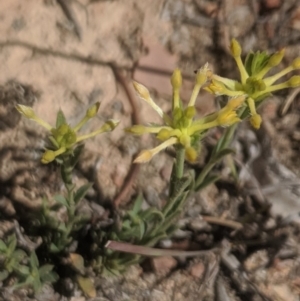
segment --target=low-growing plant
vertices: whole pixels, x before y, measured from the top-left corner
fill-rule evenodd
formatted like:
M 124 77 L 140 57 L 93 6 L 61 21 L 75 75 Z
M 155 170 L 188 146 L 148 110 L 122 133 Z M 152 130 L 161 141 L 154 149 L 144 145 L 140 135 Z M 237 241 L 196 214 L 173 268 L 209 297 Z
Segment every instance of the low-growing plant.
M 134 160 L 134 164 L 146 163 L 159 153 L 169 147 L 174 147 L 175 157 L 169 183 L 168 197 L 162 210 L 153 207 L 142 209 L 143 196 L 138 194 L 131 209 L 123 211 L 119 210 L 119 217 L 108 231 L 92 228 L 91 216 L 79 213 L 79 205 L 92 185 L 89 183 L 77 188 L 73 182 L 73 172 L 83 148 L 82 141 L 104 132 L 109 132 L 117 126 L 118 122 L 113 120 L 108 121 L 98 130 L 85 135 L 79 135 L 78 131 L 87 121 L 95 116 L 99 108 L 99 103 L 94 104 L 86 113 L 84 117 L 76 126 L 72 127 L 68 124 L 63 113 L 59 110 L 54 128 L 37 116 L 31 108 L 21 105 L 17 106 L 18 111 L 26 117 L 35 121 L 49 131 L 48 144 L 41 161 L 45 164 L 55 162 L 60 169 L 60 174 L 66 193 L 53 196 L 53 199 L 44 198 L 40 211 L 33 213 L 31 234 L 38 233 L 42 238 L 41 248 L 51 264 L 39 267 L 37 256 L 38 252 L 27 253 L 20 249 L 16 249 L 16 240 L 14 236 L 0 242 L 1 264 L 5 271 L 0 273 L 0 280 L 4 281 L 13 275 L 21 274 L 16 285 L 31 285 L 36 292 L 45 281 L 54 281 L 53 264 L 59 262 L 58 257 L 66 258 L 69 265 L 75 272 L 74 278 L 85 293 L 92 297 L 96 294 L 85 265 L 89 264 L 97 274 L 105 271 L 116 274 L 125 270 L 129 265 L 140 262 L 146 256 L 160 256 L 162 252 L 152 248 L 161 240 L 172 236 L 178 228 L 177 221 L 183 211 L 189 195 L 220 179 L 219 173 L 212 173 L 215 166 L 226 156 L 233 153 L 230 144 L 239 122 L 248 118 L 255 129 L 260 128 L 262 117 L 257 113 L 257 109 L 270 94 L 281 89 L 300 86 L 300 76 L 293 76 L 283 83 L 275 84 L 275 82 L 288 73 L 300 67 L 300 58 L 296 58 L 290 66 L 271 76 L 265 77 L 270 70 L 280 64 L 284 54 L 283 50 L 270 55 L 265 52 L 249 53 L 244 63 L 241 58 L 241 46 L 234 39 L 231 44 L 231 53 L 237 64 L 240 74 L 240 81 L 225 78 L 214 74 L 207 63 L 197 71 L 195 83 L 189 102 L 185 107 L 180 97 L 180 89 L 183 81 L 180 70 L 176 69 L 171 78 L 172 90 L 172 109 L 170 114 L 164 111 L 155 103 L 146 87 L 136 82 L 133 83 L 136 93 L 153 108 L 162 119 L 162 124 L 134 125 L 126 129 L 126 132 L 136 135 L 154 134 L 161 143 L 155 148 L 143 150 Z M 215 112 L 201 118 L 197 118 L 195 104 L 201 88 L 215 95 L 225 95 L 229 97 L 225 104 Z M 184 163 L 197 161 L 201 147 L 201 140 L 215 127 L 225 128 L 224 133 L 213 149 L 208 160 L 199 172 Z M 91 224 L 90 231 L 92 251 L 87 254 L 82 254 L 70 247 L 78 237 L 79 233 L 87 224 Z
M 207 64 L 197 71 L 195 85 L 186 108 L 180 98 L 180 88 L 182 84 L 182 77 L 179 69 L 175 70 L 171 78 L 171 82 L 173 89 L 172 110 L 170 115 L 166 114 L 154 101 L 146 87 L 136 82 L 133 83 L 136 93 L 153 108 L 163 120 L 163 125 L 152 124 L 149 126 L 135 125 L 125 130 L 131 134 L 140 135 L 148 133 L 155 134 L 157 139 L 163 142 L 153 149 L 143 150 L 137 157 L 133 163 L 145 163 L 152 159 L 157 153 L 170 146 L 174 146 L 176 157 L 174 161 L 173 168 L 169 183 L 169 195 L 165 206 L 160 212 L 153 208 L 141 211 L 141 198 L 137 199 L 131 211 L 126 212 L 121 227 L 114 232 L 110 239 L 121 241 L 129 241 L 134 244 L 151 247 L 157 244 L 159 240 L 172 236 L 177 227 L 176 221 L 182 212 L 188 195 L 194 191 L 198 191 L 218 180 L 220 175 L 211 173 L 212 169 L 226 156 L 231 154 L 235 151 L 229 147 L 232 141 L 237 124 L 248 117 L 251 124 L 257 130 L 260 126 L 262 121 L 257 109 L 272 92 L 287 88 L 300 86 L 300 76 L 293 76 L 288 80 L 279 84 L 273 84 L 279 79 L 293 70 L 300 69 L 300 58 L 296 58 L 290 66 L 271 76 L 265 77 L 270 70 L 280 64 L 284 54 L 284 49 L 270 55 L 265 52 L 249 53 L 243 64 L 241 57 L 241 48 L 238 42 L 233 39 L 231 43 L 231 53 L 237 64 L 241 77 L 240 81 L 231 80 L 212 73 Z M 201 148 L 201 140 L 208 134 L 208 130 L 218 126 L 226 129 L 211 152 L 209 159 L 203 167 L 200 173 L 196 173 L 193 169 L 186 168 L 185 161 L 195 162 Z M 200 90 L 203 85 L 205 90 L 217 96 L 222 95 L 230 96 L 226 104 L 217 111 L 202 118 L 195 118 L 196 112 L 195 103 Z M 128 255 L 112 253 L 109 267 L 111 270 L 122 269 L 128 265 L 140 261 L 142 257 L 132 249 Z M 154 252 L 149 251 L 147 255 L 152 256 Z M 108 246 L 113 250 L 118 248 Z
M 44 283 L 53 283 L 58 279 L 58 275 L 53 271 L 54 266 L 50 264 L 46 264 L 40 267 L 39 261 L 34 251 L 29 254 L 24 250 L 20 248 L 17 248 L 17 241 L 16 237 L 13 233 L 4 241 L 0 239 L 0 282 L 5 283 L 5 282 L 10 283 L 12 280 L 13 284 L 12 289 L 26 288 L 31 289 L 36 293 L 40 291 Z

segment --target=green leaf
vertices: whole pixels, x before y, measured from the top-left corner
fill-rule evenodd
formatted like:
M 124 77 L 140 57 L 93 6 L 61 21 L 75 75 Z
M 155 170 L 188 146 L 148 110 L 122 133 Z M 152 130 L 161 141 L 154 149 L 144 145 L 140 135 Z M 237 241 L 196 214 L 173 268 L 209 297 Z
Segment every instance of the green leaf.
M 53 269 L 54 265 L 48 264 L 47 264 L 43 265 L 43 266 L 39 268 L 39 274 L 41 279 L 51 272 Z
M 60 223 L 57 229 L 62 232 L 66 232 L 67 230 L 65 223 Z
M 67 124 L 67 122 L 64 114 L 62 110 L 59 110 L 57 114 L 56 123 L 56 128 L 57 128 L 63 124 Z
M 85 144 L 79 144 L 78 147 L 77 145 L 73 151 L 73 156 L 71 157 L 70 164 L 71 167 L 74 168 L 78 161 L 82 151 L 83 151 L 84 145 Z
M 209 164 L 213 164 L 213 165 L 220 161 L 222 159 L 226 156 L 226 155 L 231 154 L 236 152 L 232 149 L 228 148 L 224 148 L 214 155 L 214 156 L 209 162 Z
M 33 287 L 34 292 L 36 293 L 40 291 L 42 287 L 42 284 L 39 277 L 31 277 L 30 275 L 30 280 Z
M 90 188 L 91 188 L 93 184 L 92 183 L 88 183 L 82 186 L 75 192 L 74 199 L 75 204 L 77 204 L 83 199 Z
M 96 290 L 93 283 L 91 279 L 87 277 L 83 277 L 79 275 L 77 275 L 76 278 L 78 284 L 82 291 L 90 298 L 95 298 L 96 296 Z
M 6 279 L 9 275 L 8 271 L 4 270 L 5 271 L 0 271 L 0 281 L 2 281 Z
M 17 240 L 15 235 L 11 235 L 10 237 L 9 235 L 8 241 L 8 245 L 7 254 L 10 255 L 14 252 L 15 249 L 17 244 Z
M 208 176 L 204 179 L 202 183 L 201 183 L 196 187 L 195 188 L 196 191 L 198 191 L 210 185 L 210 184 L 214 183 L 220 179 L 221 177 L 217 175 L 211 175 L 213 176 Z
M 33 251 L 30 256 L 30 266 L 34 268 L 37 267 L 39 267 L 39 263 L 36 253 Z
M 122 230 L 126 230 L 131 228 L 132 226 L 131 225 L 131 221 L 130 220 L 126 220 L 122 222 Z
M 267 64 L 271 56 L 272 55 L 267 54 L 267 52 L 259 52 L 259 51 L 255 53 L 252 52 L 247 55 L 245 62 L 245 66 L 246 70 L 249 75 L 250 76 L 254 76 L 260 72 Z
M 141 240 L 144 236 L 146 229 L 145 223 L 142 221 L 139 223 L 139 240 Z
M 41 277 L 42 282 L 45 283 L 52 283 L 56 282 L 59 278 L 58 274 L 55 272 L 52 271 L 44 275 L 42 276 L 44 277 Z
M 141 208 L 143 201 L 143 197 L 142 193 L 139 193 L 134 203 L 134 205 L 132 209 L 132 212 L 136 214 L 141 210 Z
M 0 240 L 0 252 L 6 253 L 5 252 L 7 251 L 7 247 L 3 240 Z
M 128 216 L 126 217 L 129 217 L 134 225 L 137 225 L 140 221 L 140 219 L 138 215 L 132 211 L 128 211 L 126 215 Z
M 18 249 L 14 251 L 12 255 L 13 258 L 14 256 L 14 259 L 18 262 L 22 261 L 27 255 L 26 252 L 20 249 Z
M 143 247 L 144 246 L 152 247 L 158 243 L 158 241 L 159 241 L 166 238 L 167 236 L 165 232 L 163 231 L 161 231 L 157 233 L 148 239 L 147 242 L 143 243 Z
M 220 151 L 228 147 L 231 142 L 237 126 L 237 124 L 234 124 L 226 129 L 222 136 L 218 141 L 213 150 L 211 155 L 210 160 Z
M 69 205 L 67 199 L 62 195 L 56 195 L 53 197 L 56 202 L 68 208 L 69 208 Z
M 146 221 L 152 222 L 158 219 L 159 221 L 163 221 L 165 217 L 164 216 L 162 212 L 155 208 L 149 208 L 139 214 L 140 218 Z
M 49 248 L 51 253 L 58 253 L 60 251 L 58 247 L 53 243 L 51 243 L 50 248 Z
M 22 265 L 16 265 L 14 268 L 14 272 L 20 276 L 24 277 L 29 275 L 30 274 L 30 270 L 28 266 Z

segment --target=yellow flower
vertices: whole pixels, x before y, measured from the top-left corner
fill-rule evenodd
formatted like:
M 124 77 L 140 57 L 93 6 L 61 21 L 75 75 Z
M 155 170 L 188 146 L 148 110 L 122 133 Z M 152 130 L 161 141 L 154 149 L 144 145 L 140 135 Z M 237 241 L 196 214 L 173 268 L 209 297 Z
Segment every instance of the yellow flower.
M 294 70 L 300 69 L 300 57 L 295 59 L 290 66 L 271 76 L 265 77 L 270 70 L 281 63 L 284 56 L 284 49 L 281 50 L 271 55 L 264 52 L 250 53 L 246 58 L 245 62 L 243 63 L 241 58 L 242 50 L 240 44 L 234 39 L 233 39 L 230 46 L 230 50 L 240 72 L 240 81 L 236 81 L 213 74 L 210 75 L 210 84 L 204 89 L 215 95 L 227 95 L 232 97 L 242 95 L 247 96 L 247 102 L 246 103 L 249 109 L 251 118 L 250 121 L 255 128 L 259 128 L 261 123 L 261 117 L 257 114 L 256 109 L 263 99 L 264 99 L 272 93 L 276 91 L 292 87 L 300 87 L 300 76 L 294 76 L 285 82 L 278 84 L 273 84 L 278 80 L 284 76 Z
M 100 104 L 101 103 L 97 102 L 87 110 L 85 115 L 76 126 L 72 128 L 66 121 L 63 113 L 60 110 L 57 115 L 56 127 L 53 127 L 49 124 L 37 116 L 31 107 L 28 107 L 20 104 L 16 105 L 16 108 L 23 116 L 36 122 L 45 128 L 50 132 L 49 140 L 51 144 L 50 147 L 52 149 L 46 149 L 42 157 L 41 162 L 47 164 L 51 162 L 61 155 L 73 149 L 75 145 L 84 140 L 95 136 L 101 133 L 111 131 L 117 126 L 119 122 L 114 120 L 110 120 L 105 123 L 101 128 L 95 131 L 85 135 L 77 135 L 78 130 L 90 119 L 97 115 Z
M 125 131 L 137 135 L 141 135 L 145 133 L 149 133 L 156 134 L 156 138 L 163 142 L 158 146 L 149 150 L 143 150 L 134 161 L 136 163 L 144 163 L 148 161 L 159 152 L 171 146 L 180 146 L 184 148 L 186 159 L 190 161 L 195 161 L 197 157 L 197 152 L 196 148 L 199 141 L 208 129 L 218 126 L 228 126 L 240 121 L 239 117 L 237 116 L 236 111 L 244 102 L 245 97 L 241 96 L 236 98 L 232 98 L 224 108 L 215 113 L 200 119 L 194 120 L 196 114 L 195 103 L 201 88 L 206 82 L 211 72 L 207 64 L 197 71 L 194 87 L 190 99 L 185 109 L 180 99 L 180 88 L 182 84 L 182 77 L 179 69 L 175 70 L 171 78 L 171 83 L 173 88 L 172 111 L 171 116 L 166 115 L 161 108 L 153 101 L 147 88 L 138 83 L 134 82 L 134 87 L 138 94 L 143 99 L 157 112 L 164 122 L 162 126 L 152 126 L 134 125 Z

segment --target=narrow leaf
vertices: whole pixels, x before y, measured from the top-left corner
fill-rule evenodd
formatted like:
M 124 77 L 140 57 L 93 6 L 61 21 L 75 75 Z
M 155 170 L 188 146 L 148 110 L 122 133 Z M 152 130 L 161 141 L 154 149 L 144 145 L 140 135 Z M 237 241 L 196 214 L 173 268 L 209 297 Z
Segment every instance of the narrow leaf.
M 51 243 L 50 248 L 50 252 L 54 253 L 58 253 L 60 251 L 58 247 L 53 243 Z
M 59 278 L 58 274 L 52 271 L 44 275 L 42 276 L 44 277 L 41 277 L 42 282 L 47 283 L 52 283 L 56 282 Z
M 132 209 L 133 213 L 137 214 L 141 209 L 141 208 L 143 201 L 143 197 L 142 193 L 139 193 L 134 203 L 134 205 Z
M 234 149 L 224 148 L 214 155 L 214 156 L 209 162 L 209 164 L 215 164 L 225 157 L 226 155 L 234 153 Z
M 15 249 L 17 244 L 17 240 L 15 235 L 11 235 L 8 239 L 8 245 L 7 254 L 10 255 L 13 253 Z
M 88 183 L 82 186 L 75 192 L 74 201 L 77 204 L 83 199 L 88 191 L 92 186 L 94 184 L 90 183 Z
M 57 128 L 63 124 L 67 124 L 67 122 L 64 114 L 62 110 L 59 110 L 57 114 L 56 121 L 56 128 Z
M 162 212 L 155 208 L 149 208 L 139 214 L 140 218 L 141 218 L 146 221 L 153 221 L 157 219 L 160 221 L 162 221 L 164 220 L 164 216 Z
M 28 266 L 22 265 L 16 265 L 14 268 L 14 272 L 20 276 L 24 277 L 29 275 L 30 274 L 30 270 Z
M 225 148 L 227 148 L 232 141 L 233 136 L 235 132 L 237 125 L 238 124 L 234 124 L 226 129 L 222 136 L 218 141 L 213 150 L 211 155 L 211 159 L 214 158 L 217 153 Z
M 33 278 L 32 281 L 33 289 L 35 293 L 36 291 L 36 293 L 40 291 L 42 287 L 42 284 L 39 277 L 33 277 L 35 278 L 31 277 Z
M 39 267 L 39 263 L 36 253 L 33 251 L 30 256 L 30 263 L 31 267 Z
M 84 145 L 85 144 L 81 144 L 77 146 L 73 151 L 73 155 L 70 161 L 70 165 L 73 169 L 74 168 L 78 161 L 82 151 L 83 151 Z
M 48 264 L 47 264 L 43 265 L 43 266 L 39 268 L 39 274 L 41 279 L 43 279 L 44 276 L 50 273 L 53 269 L 54 265 Z
M 213 176 L 207 176 L 203 181 L 203 182 L 198 185 L 195 189 L 195 191 L 199 191 L 199 190 L 203 189 L 211 184 L 212 184 L 219 180 L 222 177 L 215 175 L 211 175 Z
M 62 195 L 55 195 L 54 198 L 55 201 L 60 204 L 68 208 L 69 208 L 69 206 L 68 202 L 64 196 Z
M 3 253 L 7 251 L 7 247 L 3 240 L 0 240 L 0 252 L 4 252 Z
M 20 249 L 18 249 L 14 251 L 12 255 L 13 258 L 18 262 L 22 261 L 26 256 L 28 254 L 24 253 L 26 252 Z
M 139 240 L 143 240 L 142 239 L 144 236 L 146 229 L 146 228 L 145 224 L 142 220 L 139 225 Z

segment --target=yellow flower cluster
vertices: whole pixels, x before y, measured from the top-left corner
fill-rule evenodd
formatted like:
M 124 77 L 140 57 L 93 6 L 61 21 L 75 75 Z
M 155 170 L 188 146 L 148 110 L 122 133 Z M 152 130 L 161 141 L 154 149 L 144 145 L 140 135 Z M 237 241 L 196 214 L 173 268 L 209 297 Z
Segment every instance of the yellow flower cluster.
M 141 135 L 145 133 L 153 133 L 162 143 L 153 149 L 143 150 L 134 161 L 136 163 L 143 163 L 148 161 L 155 155 L 162 150 L 173 145 L 185 148 L 185 157 L 190 161 L 195 161 L 197 157 L 196 145 L 207 130 L 217 126 L 229 126 L 240 121 L 240 119 L 237 115 L 236 111 L 245 100 L 245 96 L 236 97 L 229 100 L 226 106 L 217 112 L 200 119 L 195 119 L 196 112 L 195 103 L 200 90 L 207 81 L 208 77 L 211 72 L 206 65 L 197 71 L 195 83 L 188 105 L 185 109 L 180 99 L 180 90 L 182 83 L 182 76 L 179 69 L 175 70 L 171 78 L 171 82 L 173 90 L 173 96 L 171 117 L 163 112 L 163 111 L 152 99 L 149 92 L 146 87 L 134 81 L 134 87 L 140 97 L 145 101 L 157 112 L 164 122 L 163 126 L 151 126 L 135 125 L 125 130 L 135 135 Z
M 237 64 L 240 74 L 240 81 L 236 81 L 213 74 L 210 75 L 211 82 L 205 89 L 209 92 L 216 95 L 226 95 L 231 97 L 245 95 L 246 99 L 246 103 L 250 112 L 250 121 L 253 127 L 257 129 L 260 127 L 262 120 L 260 115 L 256 111 L 257 106 L 261 103 L 261 101 L 271 94 L 272 92 L 292 87 L 292 88 L 300 86 L 300 76 L 293 76 L 288 80 L 282 83 L 274 84 L 277 80 L 294 70 L 300 69 L 300 57 L 296 58 L 290 66 L 271 76 L 265 77 L 270 70 L 280 64 L 284 55 L 284 49 L 270 55 L 264 52 L 250 53 L 243 64 L 241 57 L 242 50 L 240 44 L 234 39 L 233 39 L 230 46 L 231 53 Z
M 67 124 L 64 117 L 62 112 L 59 112 L 58 118 L 61 117 L 57 122 L 56 127 L 53 127 L 45 121 L 38 117 L 35 113 L 31 107 L 26 106 L 18 104 L 16 108 L 23 116 L 36 122 L 48 130 L 50 133 L 49 139 L 51 143 L 51 149 L 46 149 L 42 157 L 41 162 L 46 164 L 51 162 L 61 155 L 72 149 L 75 145 L 84 140 L 95 136 L 101 133 L 111 131 L 117 126 L 119 122 L 114 120 L 110 120 L 105 123 L 101 128 L 95 131 L 85 135 L 79 136 L 77 133 L 87 121 L 88 121 L 96 115 L 100 106 L 99 101 L 87 110 L 85 115 L 76 126 L 72 128 L 71 126 Z

